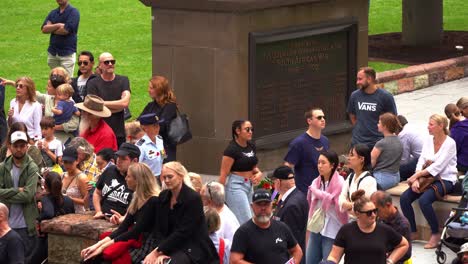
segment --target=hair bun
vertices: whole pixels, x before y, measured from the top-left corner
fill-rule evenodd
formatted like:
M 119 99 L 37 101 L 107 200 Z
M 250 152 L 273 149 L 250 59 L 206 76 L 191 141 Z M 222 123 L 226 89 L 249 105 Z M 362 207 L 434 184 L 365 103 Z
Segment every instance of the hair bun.
M 358 190 L 352 193 L 351 197 L 351 201 L 354 202 L 364 197 L 365 193 L 365 191 L 361 189 Z

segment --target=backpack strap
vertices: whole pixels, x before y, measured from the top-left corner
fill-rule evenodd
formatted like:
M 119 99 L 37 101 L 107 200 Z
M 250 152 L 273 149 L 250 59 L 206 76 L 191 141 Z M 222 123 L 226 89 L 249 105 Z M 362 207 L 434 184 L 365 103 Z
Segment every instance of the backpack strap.
M 357 189 L 358 191 L 359 189 L 360 183 L 361 183 L 363 179 L 370 176 L 371 177 L 373 177 L 369 172 L 368 170 L 365 175 L 361 178 L 358 180 Z
M 221 237 L 220 236 L 219 243 L 219 252 L 220 264 L 223 264 L 224 257 L 225 251 L 224 253 L 225 249 L 225 242 L 223 238 Z

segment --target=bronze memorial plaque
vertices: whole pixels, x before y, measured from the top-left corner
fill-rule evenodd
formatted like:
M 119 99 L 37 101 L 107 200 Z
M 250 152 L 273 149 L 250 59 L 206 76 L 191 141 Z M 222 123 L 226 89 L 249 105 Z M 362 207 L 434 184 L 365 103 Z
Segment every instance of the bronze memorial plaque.
M 273 148 L 288 142 L 306 129 L 304 113 L 309 106 L 314 106 L 322 108 L 326 114 L 327 127 L 324 133 L 329 134 L 341 132 L 351 128 L 346 113 L 346 107 L 349 96 L 355 88 L 357 35 L 357 23 L 347 23 L 318 25 L 263 32 L 251 32 L 249 36 L 249 118 L 255 127 L 255 142 L 259 148 Z

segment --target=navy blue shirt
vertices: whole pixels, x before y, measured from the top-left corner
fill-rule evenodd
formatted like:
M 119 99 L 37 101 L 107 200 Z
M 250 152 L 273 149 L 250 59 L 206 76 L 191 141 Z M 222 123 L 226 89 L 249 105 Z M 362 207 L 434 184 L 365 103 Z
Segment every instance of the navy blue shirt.
M 379 116 L 384 113 L 389 112 L 397 115 L 396 105 L 392 94 L 385 90 L 379 88 L 372 94 L 368 94 L 359 89 L 353 92 L 350 97 L 347 108 L 347 112 L 356 116 L 357 121 L 353 129 L 352 136 L 352 145 L 360 143 L 368 145 L 369 147 L 373 147 L 377 141 L 383 138 L 383 135 L 378 130 L 377 125 L 379 120 Z
M 317 167 L 318 160 L 320 151 L 329 149 L 329 142 L 327 137 L 321 135 L 320 139 L 316 139 L 305 133 L 303 133 L 292 141 L 289 146 L 289 150 L 284 159 L 288 163 L 294 164 L 295 178 L 295 182 L 298 189 L 305 194 L 307 194 L 308 187 L 319 174 Z
M 48 15 L 44 21 L 41 28 L 47 24 L 47 21 L 49 21 L 53 24 L 60 23 L 65 23 L 65 29 L 70 33 L 66 35 L 59 35 L 51 33 L 49 46 L 47 51 L 52 55 L 65 56 L 70 55 L 76 52 L 77 42 L 77 34 L 79 25 L 80 15 L 78 10 L 71 5 L 69 3 L 62 14 L 59 8 L 52 10 Z

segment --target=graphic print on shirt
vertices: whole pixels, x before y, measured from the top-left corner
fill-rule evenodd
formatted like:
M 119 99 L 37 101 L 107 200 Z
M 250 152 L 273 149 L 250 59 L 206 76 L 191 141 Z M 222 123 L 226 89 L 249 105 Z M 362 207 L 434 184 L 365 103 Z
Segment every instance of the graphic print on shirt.
M 375 112 L 377 107 L 377 104 L 375 103 L 362 102 L 358 102 L 358 106 L 359 110 L 368 111 L 370 111 Z
M 253 150 L 250 150 L 252 151 L 245 153 L 246 152 L 241 153 L 246 157 L 250 158 L 255 156 L 255 154 Z
M 119 202 L 125 204 L 129 204 L 128 198 L 129 194 L 124 185 L 123 185 L 114 190 L 110 195 L 106 196 L 109 201 Z M 104 184 L 104 186 L 102 190 L 103 195 L 106 195 L 110 190 L 119 185 L 119 183 L 116 179 L 112 179 L 110 187 L 106 184 Z

